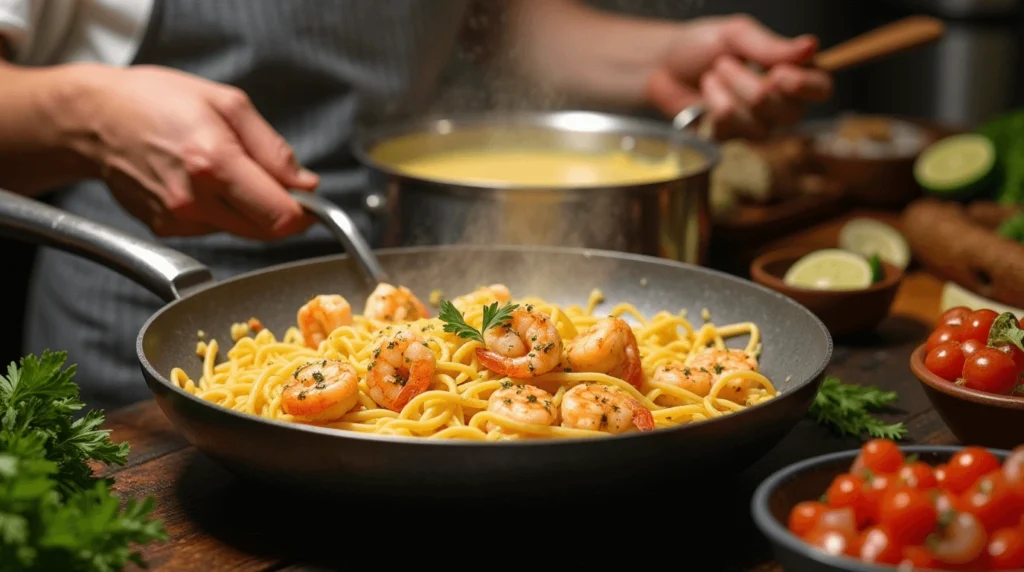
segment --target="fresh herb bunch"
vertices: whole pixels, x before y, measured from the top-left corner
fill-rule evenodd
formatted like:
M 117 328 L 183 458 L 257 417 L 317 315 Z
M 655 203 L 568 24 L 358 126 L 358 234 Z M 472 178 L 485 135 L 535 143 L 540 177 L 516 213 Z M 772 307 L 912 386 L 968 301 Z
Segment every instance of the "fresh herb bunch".
M 111 442 L 108 431 L 99 429 L 104 420 L 102 412 L 95 409 L 76 421 L 72 416 L 84 407 L 74 381 L 75 365 L 64 369 L 67 353 L 46 351 L 38 358 L 32 355 L 23 358 L 19 366 L 11 362 L 6 377 L 0 375 L 0 571 L 57 570 L 71 572 L 115 572 L 131 562 L 144 566 L 141 555 L 130 546 L 166 538 L 161 522 L 148 519 L 154 503 L 152 497 L 143 501 L 127 500 L 122 510 L 119 498 L 110 490 L 108 480 L 93 477 L 90 461 L 124 465 L 129 446 Z
M 483 333 L 510 320 L 512 316 L 512 312 L 517 309 L 519 305 L 506 302 L 500 306 L 495 302 L 483 308 L 482 325 L 481 329 L 477 330 L 465 322 L 463 314 L 450 302 L 446 300 L 441 302 L 440 307 L 439 317 L 445 324 L 443 328 L 445 332 L 454 333 L 461 338 L 484 342 Z
M 865 434 L 873 438 L 880 438 L 896 440 L 902 438 L 906 433 L 906 428 L 903 423 L 888 424 L 870 414 L 872 410 L 883 408 L 894 402 L 898 397 L 895 392 L 884 391 L 874 386 L 862 386 L 844 383 L 836 377 L 829 376 L 823 382 L 808 413 L 817 421 L 832 428 L 842 435 L 861 436 Z

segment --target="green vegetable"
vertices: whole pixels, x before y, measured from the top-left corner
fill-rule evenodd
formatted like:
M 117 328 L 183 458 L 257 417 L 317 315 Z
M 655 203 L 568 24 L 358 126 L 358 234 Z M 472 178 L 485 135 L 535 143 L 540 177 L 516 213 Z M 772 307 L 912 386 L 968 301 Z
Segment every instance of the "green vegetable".
M 120 500 L 109 488 L 109 481 L 93 477 L 90 460 L 116 465 L 125 463 L 128 445 L 111 443 L 108 431 L 98 429 L 104 420 L 102 412 L 93 410 L 77 421 L 72 419 L 73 414 L 84 407 L 73 379 L 75 366 L 64 369 L 66 354 L 62 352 L 44 352 L 41 357 L 27 356 L 18 365 L 11 363 L 6 377 L 0 376 L 0 552 L 0 571 L 47 570 L 74 572 L 113 572 L 132 562 L 144 566 L 141 556 L 131 545 L 166 539 L 161 522 L 147 519 L 153 507 L 153 498 L 140 502 L 129 498 L 122 509 Z
M 1017 320 L 1013 313 L 1007 312 L 1001 314 L 994 320 L 989 332 L 988 345 L 992 347 L 1003 344 L 1011 344 L 1024 351 L 1024 331 L 1020 328 Z
M 834 376 L 829 376 L 823 382 L 808 413 L 818 422 L 830 427 L 842 435 L 861 436 L 865 434 L 873 438 L 900 439 L 906 434 L 906 427 L 901 423 L 887 424 L 871 415 L 871 410 L 883 408 L 898 399 L 895 392 L 884 391 L 877 387 L 846 384 Z
M 1024 213 L 1020 213 L 1005 220 L 997 229 L 997 233 L 1002 236 L 1023 244 L 1024 244 Z
M 933 143 L 923 150 L 916 160 L 914 167 L 914 176 L 918 183 L 929 192 L 943 198 L 954 200 L 967 200 L 981 193 L 990 192 L 998 182 L 999 169 L 996 150 L 994 144 L 988 136 L 975 133 L 963 133 L 946 137 Z
M 879 254 L 873 254 L 868 260 L 872 274 L 872 283 L 876 283 L 880 281 L 884 278 L 884 271 Z
M 450 302 L 446 300 L 441 302 L 439 317 L 445 324 L 443 330 L 450 333 L 456 333 L 460 338 L 477 340 L 482 343 L 484 342 L 483 333 L 511 319 L 512 312 L 518 308 L 517 304 L 506 302 L 499 308 L 497 301 L 483 308 L 482 327 L 479 331 L 466 323 L 463 314 Z
M 997 160 L 1002 176 L 1002 183 L 996 190 L 995 199 L 1004 204 L 1024 204 L 1024 110 L 1017 110 L 997 117 L 979 127 L 976 131 L 992 140 L 996 150 Z

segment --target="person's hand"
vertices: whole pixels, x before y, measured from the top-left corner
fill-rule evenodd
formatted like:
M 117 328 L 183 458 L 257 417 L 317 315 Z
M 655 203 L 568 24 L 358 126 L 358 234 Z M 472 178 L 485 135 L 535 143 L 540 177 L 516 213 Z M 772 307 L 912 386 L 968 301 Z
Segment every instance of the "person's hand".
M 270 240 L 301 232 L 312 223 L 297 202 L 287 194 L 286 188 L 311 191 L 320 183 L 317 176 L 299 166 L 288 143 L 260 116 L 242 91 L 171 69 L 147 66 L 116 68 L 94 67 L 88 71 L 84 101 L 76 102 L 87 135 L 77 142 L 78 151 L 95 162 L 114 196 L 126 210 L 149 226 L 157 236 L 194 236 L 224 231 L 246 238 Z
M 810 35 L 790 39 L 781 37 L 746 15 L 717 18 L 707 18 L 684 24 L 678 38 L 666 52 L 662 65 L 648 78 L 647 95 L 653 105 L 670 118 L 692 103 L 702 99 L 717 138 L 726 138 L 734 136 L 763 137 L 775 126 L 792 124 L 800 119 L 807 103 L 826 100 L 831 95 L 832 81 L 827 73 L 804 66 L 818 50 L 817 40 Z M 752 71 L 746 62 L 756 63 L 766 70 L 762 75 Z

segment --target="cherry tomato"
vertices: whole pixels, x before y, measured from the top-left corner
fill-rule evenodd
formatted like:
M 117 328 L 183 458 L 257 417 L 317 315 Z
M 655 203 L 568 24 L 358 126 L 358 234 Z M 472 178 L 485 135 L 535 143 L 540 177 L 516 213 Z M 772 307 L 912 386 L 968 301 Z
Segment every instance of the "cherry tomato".
M 1024 568 L 1024 532 L 1018 528 L 1004 528 L 997 531 L 990 536 L 987 549 L 989 565 L 993 570 L 1018 570 Z
M 938 321 L 937 325 L 959 326 L 963 324 L 968 315 L 969 315 L 973 312 L 970 308 L 963 306 L 958 306 L 948 310 L 941 315 Z
M 868 521 L 871 510 L 864 495 L 865 481 L 859 477 L 848 474 L 842 474 L 835 478 L 826 493 L 826 498 L 829 505 L 836 508 L 849 507 L 854 511 L 858 526 L 861 526 Z
M 997 312 L 989 309 L 981 309 L 971 313 L 963 321 L 961 336 L 961 341 L 972 339 L 987 344 L 992 324 L 999 315 Z
M 896 474 L 882 474 L 871 474 L 871 477 L 865 479 L 865 485 L 863 491 L 863 496 L 867 514 L 866 519 L 868 523 L 878 523 L 879 511 L 882 500 L 888 492 L 899 485 L 899 481 Z
M 958 502 L 957 497 L 948 491 L 938 490 L 931 490 L 929 493 L 940 519 L 945 515 L 955 510 Z
M 901 545 L 915 544 L 924 541 L 928 534 L 932 532 L 938 521 L 938 512 L 931 499 L 927 493 L 915 489 L 903 488 L 897 488 L 887 492 L 881 501 L 879 508 L 879 523 L 897 536 L 895 540 Z
M 910 546 L 904 547 L 902 553 L 903 557 L 899 564 L 899 570 L 919 570 L 934 569 L 938 568 L 939 564 L 926 547 L 919 545 Z
M 952 341 L 961 342 L 962 328 L 950 326 L 939 326 L 930 335 L 926 343 L 926 351 L 930 352 L 933 348 L 942 343 Z
M 902 547 L 890 529 L 884 526 L 875 526 L 866 529 L 860 538 L 860 547 L 859 556 L 862 561 L 881 564 L 898 564 L 902 558 Z
M 1002 470 L 1005 481 L 1008 487 L 1018 500 L 1024 502 L 1024 446 L 1017 446 L 1011 453 L 1003 463 Z M 1022 525 L 1024 525 L 1024 515 L 1022 515 Z
M 838 556 L 842 555 L 855 556 L 859 555 L 859 544 L 857 535 L 846 531 L 830 530 L 820 527 L 814 527 L 803 539 L 809 544 L 829 554 Z
M 949 341 L 936 346 L 927 353 L 924 362 L 925 366 L 930 372 L 947 381 L 954 382 L 962 376 L 966 359 L 959 342 Z
M 947 477 L 948 473 L 947 471 L 948 467 L 944 464 L 938 464 L 934 469 L 934 473 L 938 487 L 942 489 L 947 490 Z
M 833 508 L 829 507 L 823 512 L 822 512 L 818 521 L 813 528 L 822 528 L 828 530 L 836 530 L 853 534 L 858 533 L 858 528 L 854 511 L 851 507 Z
M 935 541 L 932 545 L 932 553 L 939 562 L 944 565 L 962 566 L 974 562 L 985 553 L 987 546 L 987 535 L 981 523 L 971 513 L 956 513 L 947 525 L 939 529 L 940 533 L 934 537 Z
M 973 389 L 986 392 L 1000 394 L 1007 394 L 1015 388 L 1018 376 L 1017 366 L 1008 354 L 993 348 L 981 348 L 965 361 L 962 374 L 964 386 Z
M 982 348 L 987 347 L 987 344 L 971 339 L 962 342 L 960 346 L 965 358 L 969 357 L 974 354 L 977 350 Z
M 809 501 L 804 501 L 794 506 L 790 513 L 788 523 L 788 527 L 791 532 L 798 537 L 802 537 L 814 527 L 818 522 L 822 513 L 828 510 L 828 506 L 821 502 Z
M 1018 520 L 1016 499 L 1006 484 L 1001 473 L 998 469 L 977 480 L 975 484 L 965 491 L 958 500 L 957 509 L 974 514 L 985 528 L 989 532 L 1012 525 Z
M 980 478 L 1001 467 L 999 461 L 992 453 L 981 447 L 969 446 L 961 449 L 954 454 L 946 466 L 946 489 L 958 495 L 969 488 Z
M 901 485 L 907 487 L 926 491 L 937 487 L 938 483 L 934 472 L 931 466 L 926 463 L 918 461 L 907 463 L 907 464 L 900 468 L 898 475 L 898 479 Z
M 863 461 L 865 467 L 875 473 L 892 473 L 897 471 L 903 465 L 904 457 L 898 446 L 893 441 L 886 439 L 872 439 L 865 443 L 861 448 L 860 455 Z
M 998 344 L 995 348 L 1009 355 L 1016 365 L 1019 372 L 1024 371 L 1024 351 L 1023 351 L 1015 345 L 1011 344 Z

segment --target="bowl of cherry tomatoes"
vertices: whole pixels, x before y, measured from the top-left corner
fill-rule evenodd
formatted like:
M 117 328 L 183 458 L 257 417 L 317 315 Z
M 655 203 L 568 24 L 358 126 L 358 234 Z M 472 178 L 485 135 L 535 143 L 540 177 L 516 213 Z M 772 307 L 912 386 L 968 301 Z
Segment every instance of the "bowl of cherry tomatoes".
M 754 521 L 771 543 L 777 559 L 785 572 L 814 572 L 832 570 L 855 572 L 891 572 L 895 570 L 950 570 L 967 571 L 1024 569 L 1024 446 L 1010 451 L 978 447 L 918 446 L 899 447 L 891 440 L 877 439 L 865 443 L 860 449 L 825 455 L 802 461 L 774 473 L 757 488 L 751 504 Z
M 988 309 L 972 310 L 959 306 L 944 313 L 925 344 L 914 350 L 910 360 L 911 369 L 920 381 L 932 405 L 955 436 L 962 442 L 997 448 L 1009 448 L 1024 442 L 1024 395 L 1020 394 L 1021 376 L 1024 371 L 1024 351 L 1019 345 L 1024 333 L 1015 317 L 1010 313 L 1000 314 Z

